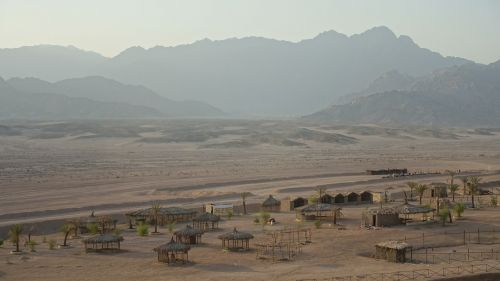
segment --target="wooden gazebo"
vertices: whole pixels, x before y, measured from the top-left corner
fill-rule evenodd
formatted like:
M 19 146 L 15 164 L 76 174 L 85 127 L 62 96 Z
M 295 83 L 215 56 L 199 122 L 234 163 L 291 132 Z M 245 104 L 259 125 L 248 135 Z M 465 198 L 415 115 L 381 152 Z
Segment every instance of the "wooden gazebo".
M 123 242 L 123 237 L 118 235 L 111 234 L 103 234 L 97 235 L 84 239 L 83 241 L 86 252 L 93 251 L 97 252 L 107 250 L 120 250 L 120 244 L 122 240 Z
M 272 212 L 278 212 L 280 211 L 281 201 L 280 201 L 276 199 L 271 195 L 269 195 L 269 196 L 262 204 L 261 208 L 263 211 Z
M 163 207 L 159 209 L 157 216 L 159 225 L 164 225 L 171 222 L 175 222 L 177 223 L 181 222 L 190 221 L 196 215 L 196 211 L 182 208 L 178 207 Z M 129 219 L 131 224 L 131 220 L 139 221 L 143 221 L 151 223 L 154 222 L 155 218 L 154 211 L 153 213 L 152 208 L 147 208 L 128 213 L 126 215 Z
M 189 261 L 188 258 L 188 253 L 190 249 L 190 246 L 185 244 L 174 241 L 173 236 L 170 242 L 161 245 L 153 249 L 158 255 L 158 261 L 169 264 L 175 264 L 180 263 L 184 264 Z
M 218 237 L 222 242 L 222 247 L 223 249 L 234 250 L 248 250 L 249 248 L 249 240 L 254 238 L 253 234 L 243 232 L 239 232 L 235 227 L 234 230 L 225 234 L 219 235 Z
M 203 213 L 193 218 L 192 224 L 195 229 L 199 229 L 205 232 L 218 229 L 219 227 L 220 216 L 214 214 L 208 213 Z
M 201 237 L 204 232 L 202 230 L 194 228 L 187 224 L 185 228 L 174 232 L 175 238 L 176 236 L 176 241 L 181 243 L 188 244 L 196 244 L 201 243 Z

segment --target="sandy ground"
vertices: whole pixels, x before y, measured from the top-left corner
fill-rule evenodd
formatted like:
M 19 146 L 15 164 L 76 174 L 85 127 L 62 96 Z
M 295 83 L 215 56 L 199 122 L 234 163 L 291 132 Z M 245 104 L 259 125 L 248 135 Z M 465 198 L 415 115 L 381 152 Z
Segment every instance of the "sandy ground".
M 484 181 L 500 181 L 500 134 L 483 135 L 460 132 L 457 138 L 445 138 L 429 136 L 393 137 L 381 135 L 348 134 L 360 141 L 350 144 L 328 143 L 304 140 L 307 146 L 279 146 L 265 143 L 244 148 L 204 148 L 201 143 L 143 143 L 132 137 L 77 138 L 73 136 L 45 139 L 22 136 L 0 136 L 0 228 L 5 232 L 6 227 L 14 223 L 39 222 L 88 215 L 91 209 L 101 213 L 119 214 L 149 205 L 152 200 L 159 200 L 166 206 L 200 206 L 204 203 L 219 201 L 239 202 L 241 191 L 252 192 L 249 203 L 261 202 L 269 193 L 281 198 L 298 195 L 310 196 L 317 185 L 334 184 L 328 191 L 367 190 L 380 191 L 390 187 L 403 188 L 408 180 L 426 183 L 447 181 L 445 174 L 395 179 L 383 179 L 363 174 L 366 169 L 392 168 L 406 167 L 412 171 L 433 172 L 449 169 L 480 173 Z M 326 227 L 314 231 L 314 243 L 303 247 L 303 253 L 296 261 L 276 264 L 256 260 L 255 252 L 241 253 L 223 253 L 214 232 L 202 237 L 206 244 L 194 247 L 191 253 L 193 264 L 185 267 L 167 267 L 156 262 L 152 248 L 171 238 L 167 234 L 144 238 L 125 232 L 124 253 L 108 255 L 84 254 L 78 241 L 72 241 L 74 248 L 49 252 L 45 244 L 40 245 L 37 252 L 18 256 L 9 255 L 10 243 L 0 250 L 0 279 L 11 280 L 164 280 L 245 280 L 293 280 L 301 278 L 351 274 L 355 272 L 375 272 L 412 269 L 423 265 L 396 265 L 372 259 L 359 254 L 372 252 L 374 243 L 392 237 L 399 238 L 403 233 L 442 230 L 440 226 L 397 227 L 380 230 L 359 230 L 359 221 L 363 206 L 345 208 L 347 230 Z M 470 212 L 466 219 L 446 228 L 461 228 L 497 225 L 499 216 L 495 209 L 484 211 Z M 254 233 L 257 240 L 263 238 L 262 227 L 252 224 L 253 216 L 238 217 L 223 224 L 224 231 L 235 226 Z M 277 214 L 277 219 L 283 224 L 294 224 L 294 214 Z M 50 234 L 60 240 L 60 234 Z

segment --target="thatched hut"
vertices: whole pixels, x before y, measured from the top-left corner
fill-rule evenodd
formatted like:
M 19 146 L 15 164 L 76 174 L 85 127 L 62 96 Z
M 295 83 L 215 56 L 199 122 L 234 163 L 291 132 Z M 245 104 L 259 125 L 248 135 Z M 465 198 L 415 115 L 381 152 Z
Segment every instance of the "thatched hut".
M 196 244 L 201 243 L 201 237 L 204 232 L 202 230 L 194 228 L 187 224 L 185 228 L 174 232 L 175 238 L 176 236 L 176 241 L 181 243 L 188 244 Z
M 287 212 L 295 210 L 297 208 L 307 205 L 308 201 L 308 200 L 302 197 L 298 197 L 294 199 L 292 199 L 289 197 L 281 201 L 281 211 Z
M 204 232 L 218 229 L 219 227 L 220 216 L 214 214 L 208 213 L 203 213 L 193 218 L 192 224 L 195 229 L 198 229 L 204 231 Z
M 386 227 L 390 226 L 401 225 L 402 223 L 401 219 L 399 218 L 399 214 L 394 208 L 390 208 L 386 207 L 387 208 L 376 208 L 367 210 L 362 213 L 362 221 L 365 226 Z
M 320 203 L 329 204 L 334 204 L 334 197 L 329 194 L 323 194 L 320 198 L 320 200 L 319 198 Z
M 406 252 L 412 248 L 410 245 L 404 242 L 394 241 L 385 241 L 387 242 L 382 242 L 375 245 L 375 257 L 378 259 L 383 259 L 391 262 L 402 263 L 406 263 Z
M 255 237 L 252 234 L 243 232 L 239 232 L 235 227 L 234 230 L 231 232 L 226 233 L 218 236 L 218 239 L 220 239 L 222 243 L 222 248 L 224 249 L 235 250 L 248 250 L 249 248 L 249 241 Z
M 346 203 L 345 202 L 345 197 L 342 193 L 338 193 L 333 196 L 333 201 L 334 199 L 333 203 L 338 204 Z
M 373 203 L 373 193 L 369 191 L 364 191 L 360 193 L 360 201 L 363 203 Z
M 83 240 L 85 251 L 94 251 L 96 252 L 106 250 L 120 250 L 120 244 L 123 240 L 122 236 L 111 234 L 103 234 L 97 235 L 87 238 Z
M 178 207 L 163 207 L 159 209 L 157 216 L 159 225 L 164 225 L 171 222 L 181 222 L 190 221 L 196 215 L 196 211 L 182 208 Z M 136 222 L 143 222 L 154 223 L 155 217 L 153 213 L 152 208 L 147 208 L 128 213 L 126 215 L 130 220 L 134 220 Z
M 261 207 L 262 211 L 273 212 L 278 212 L 280 211 L 281 201 L 278 200 L 271 195 L 269 195 L 269 197 L 263 202 Z
M 358 203 L 360 200 L 359 194 L 355 192 L 351 192 L 346 195 L 347 199 L 347 203 Z
M 154 250 L 158 255 L 158 261 L 169 264 L 169 265 L 174 264 L 180 263 L 184 264 L 189 261 L 188 257 L 188 253 L 190 249 L 190 246 L 185 244 L 174 241 L 173 236 L 170 242 L 167 243 L 154 248 Z
M 300 209 L 299 212 L 301 216 L 301 219 L 310 220 L 327 220 L 331 219 L 336 223 L 338 212 L 342 209 L 329 204 L 317 203 L 319 204 L 314 204 L 308 205 Z

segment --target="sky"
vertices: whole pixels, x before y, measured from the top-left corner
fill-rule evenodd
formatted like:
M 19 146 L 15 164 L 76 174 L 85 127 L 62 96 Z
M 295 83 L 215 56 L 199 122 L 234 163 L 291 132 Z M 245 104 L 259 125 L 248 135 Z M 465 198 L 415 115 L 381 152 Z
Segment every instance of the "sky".
M 490 63 L 500 59 L 500 0 L 347 0 L 343 1 L 329 0 L 0 0 L 0 48 L 12 48 L 30 45 L 49 44 L 66 46 L 71 45 L 82 49 L 95 51 L 109 57 L 117 54 L 131 46 L 153 47 L 158 45 L 169 46 L 189 43 L 206 38 L 217 40 L 236 37 L 257 36 L 293 41 L 311 38 L 324 31 L 333 30 L 349 35 L 360 33 L 375 26 L 387 26 L 398 35 L 408 35 L 419 45 L 447 56 L 457 56 L 483 63 Z

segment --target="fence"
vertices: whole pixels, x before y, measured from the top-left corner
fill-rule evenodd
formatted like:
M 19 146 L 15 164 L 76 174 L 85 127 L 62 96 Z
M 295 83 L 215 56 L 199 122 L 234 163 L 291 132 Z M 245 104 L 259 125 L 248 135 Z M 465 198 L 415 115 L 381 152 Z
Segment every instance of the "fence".
M 407 280 L 422 281 L 436 278 L 451 277 L 456 277 L 473 274 L 496 272 L 500 272 L 500 263 L 493 264 L 484 263 L 480 264 L 463 264 L 455 266 L 445 266 L 441 268 L 429 268 L 406 271 L 402 271 L 379 273 L 362 274 L 358 275 L 342 276 L 335 276 L 326 278 L 298 279 L 295 281 L 391 281 L 400 281 Z
M 446 232 L 433 234 L 423 233 L 421 235 L 413 236 L 405 236 L 402 240 L 412 245 L 414 250 L 429 248 L 433 248 L 474 244 L 500 244 L 500 230 L 494 228 L 490 229 L 478 229 L 476 230 L 467 230 L 452 232 Z
M 418 251 L 418 252 L 411 250 L 406 253 L 407 261 L 412 262 L 416 262 L 428 264 L 442 263 L 465 262 L 475 261 L 496 260 L 500 260 L 500 251 L 497 249 L 490 249 L 487 251 L 482 251 L 472 250 L 468 248 L 464 251 L 460 252 L 455 251 L 446 253 L 444 252 L 434 252 L 434 248 L 427 248 L 424 250 Z

